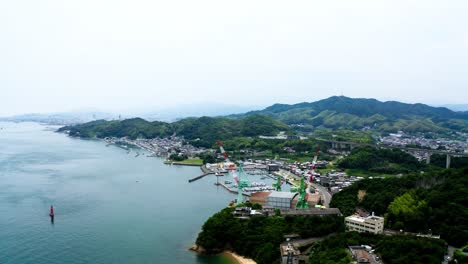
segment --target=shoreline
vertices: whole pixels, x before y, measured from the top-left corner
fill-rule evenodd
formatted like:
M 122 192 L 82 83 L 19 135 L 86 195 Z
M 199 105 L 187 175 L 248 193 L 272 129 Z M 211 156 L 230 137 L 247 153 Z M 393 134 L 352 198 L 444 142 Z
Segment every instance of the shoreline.
M 221 252 L 216 255 L 223 255 L 230 259 L 234 262 L 238 264 L 258 264 L 252 259 L 250 259 L 237 254 L 234 252 L 230 250 L 225 250 Z M 196 245 L 194 245 L 190 247 L 189 250 L 193 251 L 198 254 L 205 254 L 206 252 L 204 248 L 200 246 Z
M 188 162 L 181 162 L 173 161 L 169 161 L 165 160 L 167 161 L 162 162 L 167 165 L 172 165 L 187 166 L 191 166 L 200 167 L 204 165 L 202 164 L 196 164 Z
M 224 255 L 228 257 L 234 261 L 239 264 L 257 264 L 254 260 L 247 258 L 244 257 L 237 254 L 236 253 L 229 250 L 225 250 L 221 253 Z

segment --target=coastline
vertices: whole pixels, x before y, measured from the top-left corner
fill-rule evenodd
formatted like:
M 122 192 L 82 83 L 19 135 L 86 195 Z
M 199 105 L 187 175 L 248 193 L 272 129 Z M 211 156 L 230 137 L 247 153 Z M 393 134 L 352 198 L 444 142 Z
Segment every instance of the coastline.
M 258 264 L 252 259 L 251 259 L 241 256 L 230 250 L 225 250 L 220 253 L 220 254 L 225 256 L 231 260 L 235 263 L 240 264 Z M 204 248 L 200 246 L 196 245 L 194 245 L 188 249 L 195 252 L 198 254 L 205 254 L 206 252 Z
M 167 161 L 167 160 L 163 162 L 164 164 L 168 165 L 172 165 L 189 166 L 193 166 L 200 167 L 204 164 L 196 164 L 188 162 L 169 161 Z
M 257 264 L 254 260 L 247 258 L 244 257 L 237 254 L 233 252 L 228 250 L 224 250 L 222 254 L 228 257 L 236 262 L 236 263 L 241 264 Z

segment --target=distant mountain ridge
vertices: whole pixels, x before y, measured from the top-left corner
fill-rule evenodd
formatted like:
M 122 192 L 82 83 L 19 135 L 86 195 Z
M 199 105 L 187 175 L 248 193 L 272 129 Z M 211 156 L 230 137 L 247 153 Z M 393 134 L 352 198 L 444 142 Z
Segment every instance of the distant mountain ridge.
M 440 107 L 445 107 L 453 111 L 463 112 L 468 113 L 468 104 L 445 104 L 447 105 L 443 105 Z
M 92 121 L 98 119 L 104 119 L 109 120 L 114 119 L 118 119 L 120 115 L 115 114 L 97 111 L 79 111 L 75 112 L 48 113 L 32 113 L 12 116 L 6 117 L 0 117 L 0 121 L 21 122 L 36 122 L 52 124 L 61 125 L 67 125 L 83 123 Z
M 357 99 L 340 96 L 334 96 L 320 101 L 290 105 L 284 104 L 275 104 L 261 110 L 223 117 L 199 117 L 185 118 L 172 123 L 156 121 L 152 122 L 139 118 L 109 121 L 99 120 L 78 125 L 62 127 L 59 131 L 69 131 L 71 136 L 92 137 L 122 137 L 127 136 L 131 138 L 141 137 L 145 138 L 164 137 L 176 134 L 184 137 L 189 140 L 196 140 L 203 145 L 210 146 L 219 139 L 223 140 L 238 137 L 253 137 L 261 135 L 275 135 L 281 131 L 285 131 L 291 135 L 295 131 L 310 132 L 319 128 L 332 129 L 371 129 L 383 132 L 393 132 L 401 130 L 408 132 L 423 132 L 452 133 L 456 131 L 468 132 L 468 112 L 455 112 L 443 107 L 433 107 L 422 104 L 409 104 L 393 101 L 383 102 L 373 99 Z
M 468 131 L 468 112 L 455 112 L 444 107 L 433 107 L 423 104 L 410 104 L 393 101 L 383 102 L 374 99 L 352 98 L 341 96 L 334 96 L 329 98 L 309 103 L 305 102 L 291 105 L 283 104 L 275 104 L 262 110 L 249 112 L 242 114 L 231 116 L 236 117 L 248 116 L 254 114 L 260 114 L 270 116 L 289 125 L 303 125 L 312 129 L 321 127 L 335 129 L 342 128 L 353 129 L 357 129 L 365 127 L 372 127 L 384 131 L 390 131 L 405 130 L 409 132 L 446 132 L 450 130 L 464 131 Z

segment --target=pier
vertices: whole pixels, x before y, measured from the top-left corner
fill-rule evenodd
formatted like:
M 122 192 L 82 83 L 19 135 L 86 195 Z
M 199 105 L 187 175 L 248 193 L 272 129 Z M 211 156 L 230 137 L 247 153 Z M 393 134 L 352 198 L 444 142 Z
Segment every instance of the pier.
M 198 180 L 206 176 L 211 174 L 215 174 L 216 173 L 211 170 L 205 167 L 207 166 L 204 165 L 199 168 L 202 170 L 203 174 L 202 174 L 198 176 L 188 180 L 189 184 L 190 183 L 194 181 Z
M 225 189 L 231 193 L 236 194 L 238 194 L 238 191 L 230 189 L 229 187 L 222 183 L 217 182 L 213 184 L 215 184 L 215 185 L 224 187 Z M 250 197 L 251 195 L 246 193 L 242 193 L 243 197 L 244 196 Z
M 189 183 L 200 179 L 208 175 L 213 174 L 215 173 L 212 172 L 206 172 L 208 173 L 204 173 L 198 176 L 188 180 Z

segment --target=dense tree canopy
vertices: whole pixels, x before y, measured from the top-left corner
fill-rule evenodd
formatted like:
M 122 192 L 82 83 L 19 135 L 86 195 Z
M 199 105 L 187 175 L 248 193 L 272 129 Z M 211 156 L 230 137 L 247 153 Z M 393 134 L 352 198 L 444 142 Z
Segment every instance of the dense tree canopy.
M 328 238 L 315 246 L 310 256 L 310 264 L 326 264 L 339 263 L 348 264 L 352 260 L 348 250 L 348 246 L 365 245 L 370 245 L 374 247 L 376 253 L 381 256 L 384 263 L 391 264 L 400 264 L 404 263 L 419 264 L 438 264 L 442 261 L 446 247 L 446 243 L 442 240 L 415 237 L 411 236 L 389 236 L 369 234 L 361 234 L 354 232 L 348 232 L 335 235 Z
M 300 216 L 292 217 L 254 217 L 248 220 L 235 218 L 232 214 L 234 208 L 226 208 L 209 218 L 202 227 L 202 231 L 197 238 L 197 245 L 201 246 L 211 253 L 218 252 L 225 249 L 231 249 L 240 254 L 254 259 L 259 263 L 271 264 L 279 261 L 279 244 L 285 241 L 283 235 L 292 233 L 299 234 L 304 238 L 311 237 L 322 236 L 330 233 L 344 230 L 343 217 L 304 217 Z
M 147 138 L 166 137 L 175 134 L 179 136 L 183 136 L 189 140 L 198 140 L 198 145 L 202 145 L 207 147 L 213 145 L 217 140 L 228 139 L 235 137 L 246 136 L 275 135 L 282 131 L 289 133 L 293 133 L 291 129 L 286 125 L 270 117 L 259 115 L 255 115 L 238 119 L 215 117 L 187 118 L 173 123 L 157 122 L 159 121 L 150 122 L 140 118 L 127 119 L 122 121 L 110 121 L 100 120 L 73 126 L 67 126 L 59 129 L 59 131 L 70 131 L 70 135 L 74 136 L 103 138 L 106 137 L 128 137 L 132 139 L 141 138 Z
M 338 167 L 346 169 L 358 169 L 367 170 L 371 172 L 390 174 L 405 173 L 416 171 L 424 167 L 415 157 L 399 149 L 379 149 L 371 147 L 360 147 L 352 150 L 351 154 L 338 163 Z
M 300 124 L 297 129 L 310 131 L 317 128 L 340 129 L 360 129 L 365 127 L 381 131 L 389 132 L 401 130 L 408 132 L 447 132 L 452 130 L 459 131 L 468 131 L 468 113 L 454 112 L 446 108 L 437 108 L 422 104 L 408 104 L 397 102 L 381 102 L 374 99 L 370 99 L 350 98 L 342 96 L 334 96 L 329 98 L 315 102 L 309 103 L 301 103 L 292 105 L 276 104 L 259 111 L 254 111 L 236 116 L 242 116 L 256 114 L 269 115 L 287 124 Z
M 452 245 L 460 246 L 468 241 L 468 197 L 468 168 L 455 170 L 455 169 L 410 175 L 399 178 L 369 179 L 358 182 L 334 195 L 331 203 L 331 207 L 337 207 L 346 215 L 352 214 L 356 207 L 362 207 L 377 214 L 386 216 L 386 226 L 395 229 L 403 229 L 407 231 L 428 233 L 430 229 L 433 233 L 438 234 Z M 363 200 L 358 198 L 358 192 L 365 193 Z

